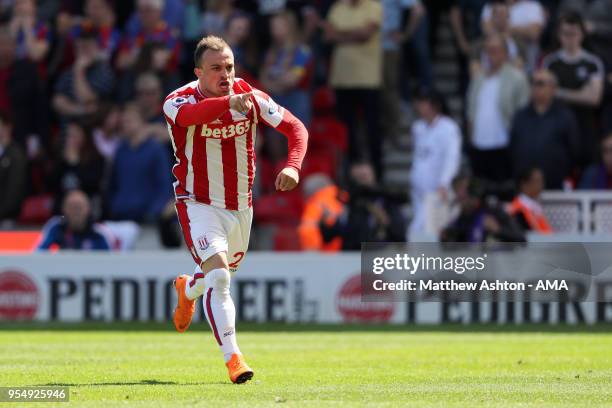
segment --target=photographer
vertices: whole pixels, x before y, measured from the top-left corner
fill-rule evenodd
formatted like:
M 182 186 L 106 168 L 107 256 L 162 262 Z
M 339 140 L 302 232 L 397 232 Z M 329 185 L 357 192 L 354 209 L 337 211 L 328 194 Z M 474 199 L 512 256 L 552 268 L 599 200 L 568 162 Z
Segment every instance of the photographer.
M 474 243 L 485 242 L 526 242 L 524 233 L 516 221 L 501 208 L 487 203 L 485 191 L 468 176 L 458 176 L 453 183 L 453 187 L 455 194 L 455 199 L 460 208 L 459 215 L 440 233 L 440 242 L 470 242 Z
M 398 192 L 376 186 L 375 171 L 369 163 L 360 163 L 352 166 L 350 170 L 350 180 L 348 188 L 349 196 L 348 204 L 344 214 L 337 218 L 334 224 L 322 222 L 320 226 L 324 241 L 328 242 L 338 236 L 342 237 L 342 250 L 361 250 L 361 242 L 399 242 L 404 241 L 405 223 L 400 211 L 400 206 L 408 201 L 408 196 L 403 192 Z

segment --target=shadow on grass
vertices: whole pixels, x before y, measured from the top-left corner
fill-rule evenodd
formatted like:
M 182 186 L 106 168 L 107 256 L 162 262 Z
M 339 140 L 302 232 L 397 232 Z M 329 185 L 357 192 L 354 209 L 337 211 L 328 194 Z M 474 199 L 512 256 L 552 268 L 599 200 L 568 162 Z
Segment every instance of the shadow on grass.
M 152 379 L 145 379 L 137 382 L 109 382 L 75 383 L 67 383 L 57 382 L 42 384 L 37 384 L 32 386 L 48 387 L 51 386 L 71 387 L 102 386 L 121 386 L 160 385 L 165 386 L 169 385 L 178 386 L 190 386 L 213 385 L 221 385 L 230 384 L 225 382 L 200 382 L 182 383 L 171 381 L 163 381 Z
M 495 333 L 531 332 L 560 333 L 612 333 L 612 323 L 584 324 L 538 324 L 534 323 L 520 324 L 471 324 L 449 323 L 438 325 L 425 325 L 405 324 L 401 325 L 381 324 L 320 324 L 298 323 L 285 324 L 281 323 L 248 323 L 244 322 L 237 325 L 240 332 L 403 332 L 424 332 Z M 10 322 L 1 322 L 0 331 L 80 331 L 113 332 L 117 331 L 126 332 L 165 332 L 171 333 L 176 332 L 171 322 L 94 322 L 72 323 Z M 210 332 L 210 328 L 206 322 L 193 322 L 188 332 Z

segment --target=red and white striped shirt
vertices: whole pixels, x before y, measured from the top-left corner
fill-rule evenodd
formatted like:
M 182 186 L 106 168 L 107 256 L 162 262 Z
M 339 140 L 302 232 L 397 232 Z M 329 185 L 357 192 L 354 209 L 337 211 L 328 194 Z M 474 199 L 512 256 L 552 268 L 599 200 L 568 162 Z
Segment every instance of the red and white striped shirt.
M 202 203 L 231 210 L 243 210 L 252 206 L 252 188 L 255 171 L 255 145 L 258 123 L 262 122 L 277 129 L 288 138 L 288 155 L 287 166 L 292 167 L 299 171 L 306 151 L 307 139 L 307 132 L 303 124 L 287 110 L 279 106 L 265 93 L 252 87 L 242 79 L 236 78 L 229 96 L 213 98 L 206 98 L 198 88 L 198 81 L 194 81 L 176 90 L 166 97 L 163 108 L 174 150 L 176 161 L 172 171 L 176 179 L 174 186 L 177 199 L 190 198 Z M 229 108 L 229 99 L 232 94 L 248 93 L 254 92 L 254 107 L 246 115 Z

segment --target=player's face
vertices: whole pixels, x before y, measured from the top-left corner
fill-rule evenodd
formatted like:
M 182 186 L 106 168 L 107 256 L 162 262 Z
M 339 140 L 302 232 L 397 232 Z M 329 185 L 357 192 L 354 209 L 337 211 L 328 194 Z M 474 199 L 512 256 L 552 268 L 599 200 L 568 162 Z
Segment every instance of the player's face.
M 205 96 L 209 96 L 216 97 L 228 95 L 233 85 L 235 76 L 234 65 L 234 57 L 232 51 L 227 47 L 220 51 L 208 50 L 202 55 L 200 67 L 196 67 L 194 71 L 198 78 L 200 87 Z

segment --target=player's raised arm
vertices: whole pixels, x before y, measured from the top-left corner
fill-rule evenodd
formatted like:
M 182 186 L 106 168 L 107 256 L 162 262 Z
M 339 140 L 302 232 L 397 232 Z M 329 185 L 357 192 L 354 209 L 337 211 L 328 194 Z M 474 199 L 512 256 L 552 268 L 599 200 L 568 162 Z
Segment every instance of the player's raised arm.
M 253 94 L 255 101 L 255 106 L 258 117 L 267 124 L 280 132 L 288 138 L 288 156 L 286 164 L 284 168 L 278 175 L 275 182 L 276 189 L 282 191 L 289 191 L 296 187 L 299 182 L 299 173 L 306 153 L 308 140 L 308 133 L 306 128 L 302 122 L 289 111 L 282 107 L 277 105 L 268 95 L 261 91 L 255 90 Z
M 179 126 L 184 127 L 209 123 L 217 119 L 231 108 L 237 111 L 245 113 L 251 109 L 252 105 L 252 93 L 245 93 L 245 94 L 208 98 L 196 103 L 191 103 L 188 97 L 179 96 L 169 97 L 164 104 L 164 114 L 175 124 Z
M 163 110 L 166 117 L 172 123 L 182 127 L 186 127 L 194 125 L 199 125 L 208 123 L 218 118 L 224 113 L 230 109 L 230 96 L 208 98 L 196 103 L 191 100 L 192 96 L 171 96 L 164 102 Z

